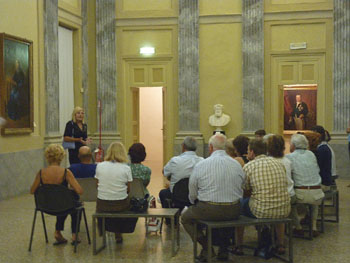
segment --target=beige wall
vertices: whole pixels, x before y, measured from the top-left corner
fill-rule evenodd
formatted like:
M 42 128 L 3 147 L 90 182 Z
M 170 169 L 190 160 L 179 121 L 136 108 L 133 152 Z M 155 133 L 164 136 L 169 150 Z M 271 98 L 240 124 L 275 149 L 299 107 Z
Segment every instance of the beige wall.
M 166 86 L 166 108 L 165 113 L 167 125 L 166 136 L 166 155 L 169 159 L 173 153 L 173 142 L 178 128 L 178 109 L 177 102 L 178 68 L 177 33 L 178 1 L 174 0 L 126 0 L 116 0 L 117 68 L 117 83 L 118 131 L 127 147 L 132 144 L 132 87 L 159 86 Z M 278 87 L 281 82 L 278 67 L 290 59 L 298 59 L 300 63 L 307 61 L 311 57 L 316 59 L 315 76 L 312 82 L 316 81 L 319 86 L 318 116 L 320 124 L 331 130 L 333 118 L 325 112 L 332 112 L 332 57 L 333 50 L 332 11 L 333 5 L 331 0 L 300 0 L 295 1 L 265 0 L 265 128 L 272 133 L 278 131 L 278 114 L 275 107 L 279 102 Z M 226 128 L 227 134 L 231 138 L 242 131 L 242 92 L 241 1 L 223 0 L 199 0 L 200 22 L 199 42 L 200 46 L 200 129 L 204 136 L 206 143 L 213 130 L 208 124 L 208 117 L 213 113 L 212 106 L 217 103 L 223 103 L 225 113 L 231 115 L 232 121 Z M 33 40 L 34 119 L 36 126 L 34 133 L 28 135 L 0 137 L 0 152 L 7 152 L 41 148 L 43 144 L 45 124 L 45 98 L 43 32 L 43 1 L 25 1 L 15 0 L 11 1 L 0 0 L 2 21 L 0 31 Z M 74 30 L 74 41 L 75 89 L 76 105 L 82 105 L 81 80 L 81 30 L 82 24 L 80 0 L 59 0 L 59 23 Z M 89 118 L 89 132 L 96 132 L 96 103 L 94 94 L 96 94 L 95 23 L 95 1 L 88 1 L 89 51 Z M 138 49 L 146 44 L 156 47 L 156 54 L 150 57 L 141 56 Z M 137 84 L 132 78 L 136 67 L 145 68 L 145 79 Z M 291 51 L 288 45 L 293 42 L 307 42 L 307 50 Z M 159 73 L 162 79 L 151 79 Z M 291 80 L 282 82 L 292 84 Z M 159 69 L 153 70 L 153 65 Z
M 8 34 L 33 41 L 33 78 L 34 120 L 35 125 L 34 132 L 30 134 L 4 136 L 0 136 L 0 153 L 6 153 L 16 151 L 23 151 L 33 149 L 38 149 L 42 148 L 43 142 L 45 122 L 45 115 L 44 111 L 45 107 L 45 102 L 43 99 L 45 95 L 44 83 L 43 50 L 43 39 L 42 35 L 43 31 L 42 22 L 42 3 L 38 1 L 26 1 L 16 0 L 10 1 L 4 0 L 0 0 L 0 17 L 1 15 L 0 31 Z

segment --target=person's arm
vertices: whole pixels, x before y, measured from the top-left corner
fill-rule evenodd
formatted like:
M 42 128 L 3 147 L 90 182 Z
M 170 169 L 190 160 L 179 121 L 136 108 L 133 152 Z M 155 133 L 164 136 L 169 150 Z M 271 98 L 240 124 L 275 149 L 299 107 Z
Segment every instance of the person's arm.
M 317 159 L 318 165 L 320 169 L 320 175 L 322 179 L 322 184 L 326 185 L 330 185 L 332 181 L 331 178 L 331 152 L 327 146 L 322 146 L 318 148 L 317 153 Z
M 80 195 L 83 193 L 83 189 L 82 188 L 77 181 L 70 170 L 67 170 L 67 174 L 66 177 L 69 184 L 76 193 Z
M 38 172 L 32 185 L 30 191 L 31 195 L 32 193 L 33 195 L 39 186 L 40 184 L 40 172 Z
M 143 184 L 146 188 L 149 185 L 151 176 L 151 169 L 149 167 L 145 167 L 145 170 L 143 178 Z
M 131 169 L 129 166 L 127 166 L 128 170 L 126 176 L 127 174 L 127 193 L 129 193 L 131 188 L 131 182 L 133 181 Z
M 251 196 L 252 191 L 250 183 L 250 179 L 249 172 L 247 168 L 247 167 L 246 165 L 243 169 L 244 172 L 246 176 L 245 177 L 245 181 L 244 181 L 242 186 L 243 190 L 243 198 L 246 198 Z
M 199 169 L 194 168 L 189 180 L 189 199 L 192 204 L 195 204 L 196 199 L 197 201 L 198 193 L 198 181 L 197 176 L 198 172 L 196 171 Z
M 163 170 L 163 172 L 164 176 L 168 178 L 168 180 L 170 180 L 172 175 L 173 175 L 173 172 L 176 168 L 176 159 L 174 158 L 172 158 L 166 165 Z

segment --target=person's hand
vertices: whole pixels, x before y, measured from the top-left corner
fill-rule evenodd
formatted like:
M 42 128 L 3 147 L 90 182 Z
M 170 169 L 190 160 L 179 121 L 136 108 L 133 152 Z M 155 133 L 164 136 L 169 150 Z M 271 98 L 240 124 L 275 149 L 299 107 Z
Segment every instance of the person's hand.
M 85 142 L 86 142 L 86 145 L 90 145 L 92 143 L 92 139 L 91 138 L 87 138 Z
M 84 138 L 80 137 L 79 139 L 81 139 L 78 141 L 84 145 L 86 145 L 86 141 L 82 139 Z
M 302 119 L 304 118 L 304 114 L 300 114 L 299 118 Z
M 292 123 L 292 117 L 289 118 L 289 123 Z

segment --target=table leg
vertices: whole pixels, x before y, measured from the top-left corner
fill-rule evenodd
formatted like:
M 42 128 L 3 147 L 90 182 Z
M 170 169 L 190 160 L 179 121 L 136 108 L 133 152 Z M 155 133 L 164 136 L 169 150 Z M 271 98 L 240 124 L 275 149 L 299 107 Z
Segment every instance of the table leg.
M 289 229 L 289 256 L 289 262 L 292 263 L 293 263 L 293 235 L 292 222 L 290 222 L 288 223 Z
M 106 247 L 106 240 L 105 223 L 105 218 L 102 218 L 102 227 L 103 243 L 101 247 L 97 248 L 97 244 L 96 238 L 97 240 L 96 230 L 97 226 L 96 225 L 96 221 L 99 218 L 93 217 L 93 250 L 93 254 L 95 255 L 99 253 L 101 251 Z
M 102 228 L 103 242 L 103 247 L 107 246 L 106 245 L 106 238 L 105 223 L 105 217 L 103 217 L 102 220 Z
M 198 223 L 194 222 L 194 233 L 193 248 L 193 262 L 196 262 L 197 252 L 197 224 Z
M 175 218 L 173 215 L 171 218 L 171 230 L 172 246 L 172 257 L 176 256 L 175 255 Z
M 179 220 L 180 220 L 179 214 L 178 212 L 176 216 L 177 220 L 176 218 L 177 222 L 177 244 L 179 250 L 180 247 L 180 224 Z
M 96 219 L 93 215 L 92 219 L 92 223 L 93 237 L 93 253 L 95 256 L 96 252 Z
M 208 249 L 207 253 L 208 257 L 207 262 L 210 263 L 212 262 L 212 230 L 210 226 L 208 226 L 207 229 L 207 240 L 208 238 L 207 242 L 208 246 L 207 250 Z

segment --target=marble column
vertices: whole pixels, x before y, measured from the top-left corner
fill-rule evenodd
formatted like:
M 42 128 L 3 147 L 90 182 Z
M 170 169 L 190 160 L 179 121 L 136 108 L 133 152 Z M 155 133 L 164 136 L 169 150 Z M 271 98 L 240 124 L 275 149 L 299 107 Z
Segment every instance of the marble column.
M 344 133 L 350 120 L 350 46 L 349 42 L 350 36 L 350 1 L 338 0 L 334 0 L 334 70 L 333 74 L 334 96 L 334 118 L 333 116 L 334 124 L 333 131 Z
M 199 7 L 198 0 L 179 0 L 179 20 L 178 45 L 179 62 L 178 75 L 179 80 L 178 95 L 179 119 L 179 130 L 176 135 L 174 152 L 177 154 L 181 151 L 181 144 L 185 136 L 192 136 L 196 138 L 199 146 L 197 150 L 198 154 L 203 155 L 203 137 L 200 132 L 199 121 L 199 53 Z
M 115 13 L 116 11 L 115 0 L 96 0 L 96 56 L 97 66 L 96 70 L 97 78 L 97 99 L 102 101 L 102 131 L 104 140 L 103 144 L 108 144 L 112 141 L 119 140 L 119 136 L 117 132 L 117 99 L 116 76 L 116 32 L 115 23 L 116 17 Z M 97 116 L 97 120 L 99 120 L 100 116 Z
M 44 0 L 44 60 L 46 72 L 45 73 L 46 101 L 46 121 L 45 144 L 55 142 L 61 141 L 62 139 L 59 129 L 59 100 L 56 98 L 59 98 L 59 78 L 58 71 L 59 73 L 58 34 L 58 0 Z
M 334 100 L 333 123 L 332 139 L 331 144 L 336 156 L 336 164 L 337 172 L 342 178 L 350 176 L 349 157 L 346 133 L 345 132 L 350 120 L 350 46 L 349 42 L 350 36 L 350 1 L 338 0 L 334 0 L 334 56 L 333 79 L 333 92 Z
M 256 130 L 264 128 L 264 26 L 264 0 L 242 0 L 242 46 L 243 68 L 243 106 L 243 132 L 250 134 Z
M 84 118 L 87 123 L 89 123 L 88 112 L 89 114 L 89 91 L 88 74 L 89 70 L 88 45 L 88 2 L 85 0 L 81 0 L 82 18 L 82 77 L 83 99 L 83 107 L 85 114 Z

